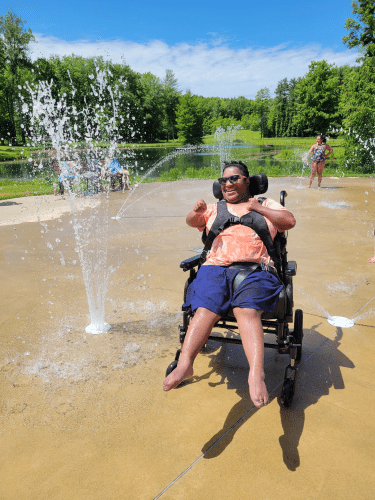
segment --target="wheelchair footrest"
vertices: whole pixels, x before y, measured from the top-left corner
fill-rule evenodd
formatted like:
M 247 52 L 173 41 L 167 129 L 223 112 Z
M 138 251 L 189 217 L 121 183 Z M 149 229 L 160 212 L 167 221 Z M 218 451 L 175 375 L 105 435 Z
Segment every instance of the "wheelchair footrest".
M 178 349 L 175 356 L 175 360 L 171 363 L 169 365 L 167 368 L 166 373 L 166 377 L 174 370 L 176 369 L 181 352 L 181 349 Z

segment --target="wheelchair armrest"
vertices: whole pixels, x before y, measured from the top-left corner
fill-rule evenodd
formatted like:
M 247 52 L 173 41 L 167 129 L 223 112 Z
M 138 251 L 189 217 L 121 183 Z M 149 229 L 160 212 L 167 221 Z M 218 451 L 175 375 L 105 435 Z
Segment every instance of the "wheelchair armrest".
M 295 276 L 297 271 L 297 263 L 294 261 L 289 261 L 287 264 L 286 275 L 289 276 Z
M 180 263 L 180 268 L 181 268 L 185 271 L 187 271 L 199 265 L 200 255 L 196 255 L 194 256 L 189 258 L 185 260 Z

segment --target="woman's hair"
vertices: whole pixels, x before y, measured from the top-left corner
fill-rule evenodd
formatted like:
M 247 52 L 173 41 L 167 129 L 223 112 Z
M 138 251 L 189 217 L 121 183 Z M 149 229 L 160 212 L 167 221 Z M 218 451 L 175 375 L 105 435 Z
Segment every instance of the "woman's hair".
M 326 143 L 327 137 L 323 134 L 319 134 L 317 137 L 321 139 L 324 145 Z
M 244 177 L 249 177 L 249 173 L 248 168 L 245 164 L 240 161 L 231 161 L 229 162 L 224 162 L 224 166 L 223 171 L 224 173 L 224 170 L 231 167 L 235 167 L 239 169 L 242 175 L 246 176 Z

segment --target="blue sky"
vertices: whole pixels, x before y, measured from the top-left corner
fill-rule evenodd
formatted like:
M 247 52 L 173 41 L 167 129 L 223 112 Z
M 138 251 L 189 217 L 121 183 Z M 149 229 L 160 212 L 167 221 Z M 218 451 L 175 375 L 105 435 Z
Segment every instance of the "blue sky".
M 340 41 L 347 33 L 344 27 L 347 18 L 352 17 L 350 0 L 328 0 L 319 3 L 291 0 L 283 2 L 272 0 L 265 2 L 251 0 L 232 2 L 215 1 L 165 2 L 158 3 L 147 0 L 136 2 L 69 0 L 59 3 L 43 0 L 36 0 L 32 2 L 9 2 L 0 0 L 0 14 L 6 14 L 10 7 L 27 22 L 26 27 L 32 30 L 38 41 L 32 48 L 32 57 L 75 54 L 87 57 L 101 55 L 116 62 L 126 61 L 132 69 L 143 73 L 149 71 L 163 79 L 166 69 L 172 69 L 183 92 L 189 89 L 194 93 L 206 96 L 235 97 L 242 95 L 253 99 L 257 91 L 267 86 L 273 92 L 280 79 L 302 76 L 308 71 L 308 64 L 313 60 L 326 60 L 337 65 L 354 64 L 358 53 L 345 47 Z

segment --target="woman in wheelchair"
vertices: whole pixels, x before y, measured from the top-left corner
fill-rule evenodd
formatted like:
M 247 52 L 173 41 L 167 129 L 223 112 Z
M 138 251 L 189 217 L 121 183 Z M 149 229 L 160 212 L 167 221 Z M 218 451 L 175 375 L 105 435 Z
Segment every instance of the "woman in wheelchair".
M 292 214 L 280 204 L 270 199 L 258 199 L 251 196 L 249 173 L 245 164 L 233 161 L 225 164 L 223 175 L 219 180 L 225 202 L 215 203 L 207 206 L 204 200 L 197 201 L 186 219 L 188 225 L 206 233 L 208 239 L 213 239 L 210 251 L 206 251 L 205 260 L 201 266 L 195 279 L 188 288 L 185 305 L 189 305 L 195 313 L 189 325 L 177 367 L 164 379 L 163 390 L 168 391 L 176 387 L 184 380 L 193 376 L 193 362 L 208 338 L 215 323 L 232 309 L 237 322 L 243 346 L 250 368 L 248 380 L 251 399 L 256 407 L 261 407 L 268 403 L 268 395 L 264 379 L 264 340 L 261 316 L 263 311 L 270 312 L 274 310 L 279 293 L 284 286 L 278 279 L 272 250 L 272 242 L 278 231 L 282 232 L 295 227 L 295 220 Z M 218 204 L 221 214 L 226 208 L 231 217 L 230 222 L 214 234 L 210 231 L 218 217 Z M 250 223 L 243 223 L 238 219 L 251 212 Z M 268 233 L 268 244 L 264 232 Z

